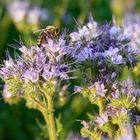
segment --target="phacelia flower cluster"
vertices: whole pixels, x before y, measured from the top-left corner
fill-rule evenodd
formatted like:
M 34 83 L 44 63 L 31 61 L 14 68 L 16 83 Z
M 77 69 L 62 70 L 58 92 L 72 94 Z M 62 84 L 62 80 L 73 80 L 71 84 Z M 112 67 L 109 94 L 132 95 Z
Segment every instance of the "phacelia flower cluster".
M 110 139 L 113 137 L 117 138 L 115 139 L 120 139 L 128 136 L 132 138 L 130 139 L 134 139 L 134 132 L 135 134 L 138 130 L 140 125 L 140 115 L 139 115 L 137 110 L 139 105 L 140 90 L 136 88 L 134 83 L 131 82 L 133 81 L 128 80 L 126 81 L 118 82 L 118 81 L 114 83 L 110 89 L 107 92 L 113 96 L 111 97 L 110 97 L 110 101 L 107 102 L 105 106 L 104 111 L 95 117 L 93 119 L 90 123 L 88 121 L 86 127 L 84 124 L 81 132 L 84 134 L 81 134 L 86 136 L 84 137 L 89 137 L 90 139 L 90 133 L 95 135 L 102 139 L 105 135 L 106 139 Z M 106 95 L 106 99 L 109 99 L 107 96 Z M 87 126 L 88 124 L 88 128 Z
M 40 87 L 45 90 L 49 85 L 51 82 L 52 84 L 52 88 L 55 83 L 54 81 L 60 80 L 66 80 L 70 78 L 68 75 L 70 71 L 70 65 L 64 61 L 64 58 L 67 53 L 67 49 L 66 42 L 64 36 L 60 36 L 60 38 L 56 41 L 55 41 L 51 39 L 46 39 L 47 43 L 43 45 L 43 46 L 39 48 L 38 46 L 32 46 L 28 48 L 23 45 L 19 48 L 19 51 L 23 54 L 20 56 L 17 54 L 14 60 L 8 54 L 8 60 L 5 60 L 3 65 L 0 70 L 0 75 L 3 80 L 4 80 L 6 89 L 4 91 L 9 92 L 7 96 L 4 95 L 4 97 L 9 97 L 9 94 L 14 95 L 12 96 L 18 95 L 22 96 L 26 94 L 27 95 L 29 95 L 29 93 L 34 96 L 39 96 L 41 91 L 40 92 Z
M 134 66 L 137 60 L 137 58 L 138 50 L 132 46 L 131 45 L 131 39 L 129 35 L 125 32 L 123 28 L 119 27 L 116 23 L 100 25 L 91 18 L 90 18 L 89 22 L 85 25 L 81 27 L 82 26 L 79 27 L 77 32 L 72 32 L 70 35 L 71 39 L 71 43 L 70 54 L 73 58 L 75 58 L 76 62 L 81 63 L 88 62 L 92 65 L 95 65 L 93 70 L 96 70 L 96 75 L 97 73 L 102 77 L 100 78 L 106 81 L 113 79 L 115 75 L 116 75 L 126 66 L 130 67 Z
M 88 87 L 83 87 L 77 86 L 76 85 L 74 89 L 75 93 L 81 93 L 83 96 L 88 98 L 91 102 L 92 103 L 94 104 L 98 98 L 104 98 L 106 96 L 107 90 L 106 88 L 105 90 L 105 85 L 102 83 L 98 81 L 99 82 L 96 82 Z

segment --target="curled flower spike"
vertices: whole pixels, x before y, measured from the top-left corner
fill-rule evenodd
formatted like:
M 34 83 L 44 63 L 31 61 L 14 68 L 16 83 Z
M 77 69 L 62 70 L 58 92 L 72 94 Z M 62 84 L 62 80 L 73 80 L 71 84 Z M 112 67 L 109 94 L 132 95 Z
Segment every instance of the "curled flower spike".
M 92 85 L 88 87 L 85 87 L 75 86 L 74 91 L 77 93 L 81 93 L 83 96 L 88 98 L 91 102 L 91 103 L 95 103 L 96 101 L 97 100 L 102 97 L 105 97 L 107 90 L 107 88 L 106 90 L 104 84 L 98 81 L 99 82 L 96 82 Z
M 35 71 L 32 69 L 30 70 L 26 70 L 26 71 L 23 76 L 23 77 L 25 80 L 25 82 L 29 82 L 30 81 L 34 83 L 38 82 L 39 78 L 39 72 Z
M 124 107 L 130 109 L 128 108 L 132 108 L 136 106 L 137 98 L 139 98 L 139 90 L 135 88 L 134 82 L 133 84 L 132 81 L 128 80 L 127 81 L 117 82 L 115 82 L 112 86 L 111 92 L 111 96 L 114 98 L 112 100 L 111 98 L 111 102 L 113 106 L 117 106 Z
M 110 61 L 114 64 L 122 64 L 123 63 L 123 59 L 122 55 L 120 55 L 118 54 L 119 50 L 118 48 L 114 48 L 110 47 L 109 50 L 105 51 L 104 54 L 105 57 L 110 59 Z
M 70 34 L 70 36 L 72 40 L 72 42 L 79 41 L 82 39 L 86 39 L 84 40 L 88 41 L 97 36 L 96 29 L 97 31 L 96 27 L 97 29 L 97 22 L 96 22 L 93 20 L 86 25 L 81 28 L 80 27 L 78 32 L 74 32 Z
M 4 61 L 4 63 L 0 70 L 0 75 L 3 79 L 5 83 L 4 92 L 3 96 L 5 101 L 9 103 L 12 103 L 10 99 L 14 100 L 13 99 L 13 97 L 19 97 L 16 99 L 22 98 L 27 101 L 26 102 L 26 107 L 31 108 L 39 110 L 43 115 L 46 123 L 49 127 L 48 126 L 49 139 L 52 140 L 57 140 L 55 121 L 53 113 L 54 109 L 53 97 L 54 97 L 56 92 L 59 92 L 61 85 L 61 81 L 70 79 L 69 74 L 71 72 L 73 72 L 71 65 L 70 66 L 69 61 L 65 61 L 65 57 L 69 55 L 67 51 L 65 50 L 69 50 L 67 47 L 66 41 L 64 35 L 62 35 L 55 40 L 47 38 L 46 39 L 46 43 L 41 46 L 42 47 L 34 46 L 28 47 L 28 48 L 21 44 L 19 50 L 21 52 L 21 56 L 20 56 L 16 54 L 16 55 L 15 59 L 13 59 L 9 56 L 8 55 L 8 60 Z
M 122 81 L 121 82 L 117 81 L 114 83 L 113 82 L 112 88 L 113 90 L 111 91 L 115 92 L 116 90 L 117 96 L 119 96 L 123 95 L 123 96 L 127 95 L 129 97 L 139 97 L 139 89 L 135 88 L 136 85 L 129 79 L 128 80 Z
M 64 37 L 60 36 L 60 38 L 59 39 L 54 41 L 55 40 L 48 39 L 46 44 L 42 47 L 32 46 L 28 48 L 27 48 L 23 45 L 21 45 L 21 48 L 19 48 L 22 54 L 20 57 L 16 57 L 16 60 L 13 60 L 10 56 L 8 60 L 4 61 L 4 65 L 1 67 L 0 72 L 1 77 L 3 78 L 6 84 L 11 83 L 10 82 L 10 81 L 7 83 L 7 79 L 15 79 L 15 78 L 22 82 L 23 86 L 23 87 L 27 87 L 27 84 L 30 83 L 39 84 L 43 82 L 48 82 L 52 80 L 50 79 L 58 79 L 62 80 L 71 78 L 68 75 L 71 70 L 70 65 L 68 65 L 68 62 L 65 63 L 64 59 L 63 59 L 66 54 L 67 56 L 67 47 L 66 42 Z M 26 86 L 23 85 L 25 84 Z M 30 89 L 31 91 L 31 86 Z
M 97 116 L 96 120 L 94 121 L 98 124 L 96 125 L 102 126 L 109 121 L 108 118 L 108 114 L 107 113 L 103 113 L 103 114 L 100 115 L 102 116 Z
M 119 27 L 116 23 L 110 24 L 105 24 L 101 25 L 97 24 L 97 22 L 90 18 L 89 22 L 86 24 L 80 27 L 77 32 L 72 32 L 70 35 L 70 44 L 68 54 L 81 66 L 80 68 L 85 70 L 86 69 L 90 69 L 91 73 L 96 75 L 95 79 L 91 74 L 91 77 L 86 77 L 90 79 L 88 80 L 100 81 L 105 84 L 109 85 L 126 66 L 129 68 L 129 67 L 133 67 L 135 66 L 137 61 L 138 61 L 138 52 L 136 48 L 135 51 L 131 45 L 131 40 L 130 36 L 127 35 L 122 27 Z
M 106 92 L 107 92 L 107 88 L 106 90 L 105 87 L 103 83 L 99 82 L 95 82 L 95 87 L 96 91 L 99 96 L 104 97 Z

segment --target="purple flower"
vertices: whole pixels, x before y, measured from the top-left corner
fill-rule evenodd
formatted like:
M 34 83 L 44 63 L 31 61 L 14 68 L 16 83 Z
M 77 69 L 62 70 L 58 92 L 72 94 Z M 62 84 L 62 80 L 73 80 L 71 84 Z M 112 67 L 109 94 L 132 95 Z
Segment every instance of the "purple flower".
M 91 58 L 92 58 L 92 49 L 88 48 L 84 48 L 76 57 L 77 57 L 77 61 L 85 61 L 87 58 L 87 60 Z M 75 53 L 75 55 L 76 55 L 76 54 Z
M 58 63 L 64 56 L 67 52 L 66 51 L 67 47 L 65 43 L 66 43 L 64 39 L 60 37 L 61 38 L 57 41 L 59 42 L 55 42 L 55 41 L 51 39 L 47 39 L 47 41 L 48 43 L 44 45 L 45 48 L 47 53 L 45 54 L 48 56 L 50 63 Z
M 135 98 L 135 97 L 139 97 L 139 91 L 140 93 L 139 89 L 136 88 L 134 83 L 129 79 L 128 80 L 122 81 L 115 81 L 115 84 L 114 82 L 112 86 L 112 90 L 111 94 L 113 98 L 118 98 L 122 96 L 123 94 L 123 96 L 132 97 L 133 101 Z
M 101 79 L 98 79 L 104 83 L 108 83 L 109 84 L 112 80 L 116 78 L 118 73 L 122 71 L 124 67 L 129 66 L 127 67 L 133 66 L 136 64 L 137 60 L 137 56 L 138 54 L 136 50 L 132 50 L 131 48 L 130 37 L 129 35 L 125 34 L 124 30 L 115 23 L 113 23 L 113 25 L 108 24 L 98 25 L 94 20 L 90 18 L 90 21 L 86 24 L 79 27 L 77 32 L 72 32 L 70 35 L 71 39 L 69 45 L 68 54 L 78 63 L 86 64 L 86 63 L 90 62 L 91 66 L 91 71 L 94 71 L 94 69 L 98 71 L 98 73 L 97 77 Z M 88 65 L 81 65 L 83 67 Z
M 0 74 L 4 79 L 9 77 L 12 76 L 19 76 L 19 78 L 22 74 L 23 69 L 24 71 L 23 67 L 24 69 L 24 65 L 22 61 L 23 60 L 19 60 L 15 61 L 11 58 L 9 56 L 9 59 L 4 61 L 4 65 L 5 66 L 1 67 L 0 72 Z
M 108 114 L 106 112 L 102 113 L 99 117 L 98 115 L 95 121 L 100 127 L 104 125 L 104 124 L 108 122 Z
M 105 74 L 109 74 L 107 76 L 113 79 L 111 74 L 115 72 L 115 75 L 123 69 L 126 65 L 130 67 L 135 65 L 137 61 L 137 54 L 136 50 L 132 50 L 130 46 L 131 45 L 130 40 L 130 36 L 124 33 L 123 29 L 120 27 L 115 23 L 113 25 L 107 24 L 99 25 L 92 19 L 85 25 L 79 28 L 77 32 L 72 32 L 70 35 L 71 38 L 69 46 L 69 52 L 68 50 L 69 55 L 77 61 L 83 64 L 86 61 L 94 64 L 94 62 L 97 63 L 96 68 L 94 68 L 99 70 L 99 74 L 103 75 L 104 72 L 104 76 L 101 77 L 107 77 Z M 120 69 L 120 65 L 121 63 L 121 67 Z M 102 74 L 101 73 L 102 70 Z
M 95 31 L 98 26 L 97 22 L 96 22 L 94 20 L 90 21 L 87 25 L 88 29 L 89 27 L 90 32 L 93 32 L 91 33 L 95 32 Z
M 112 97 L 115 98 L 119 98 L 119 96 L 120 94 L 118 89 L 117 89 L 111 93 Z
M 42 71 L 42 69 L 43 69 L 46 62 L 46 57 L 42 50 L 40 52 L 39 50 L 37 54 L 36 52 L 35 58 L 35 62 L 36 68 L 38 71 Z
M 130 96 L 131 97 L 135 97 L 136 94 L 135 94 L 137 90 L 136 89 L 134 83 L 129 79 L 125 81 L 123 81 L 120 83 L 121 87 L 120 91 L 121 90 L 120 92 L 124 95 Z
M 23 75 L 23 77 L 25 81 L 26 82 L 30 81 L 34 83 L 38 82 L 39 78 L 39 73 L 33 69 L 29 69 L 31 70 L 27 70 Z
M 9 68 L 5 67 L 2 67 L 0 70 L 0 76 L 4 78 L 8 77 L 8 76 L 12 75 L 12 74 Z
M 107 88 L 106 90 L 105 87 L 103 83 L 99 82 L 95 82 L 95 85 L 94 83 L 96 90 L 97 94 L 102 97 L 104 97 L 106 92 L 107 92 Z
M 133 134 L 129 134 L 125 136 L 119 138 L 119 140 L 133 140 L 134 138 L 133 139 Z
M 20 48 L 19 49 L 22 53 L 22 58 L 25 62 L 30 64 L 31 65 L 34 63 L 36 54 L 40 52 L 38 47 L 36 46 L 31 46 L 31 48 L 28 48 L 24 46 L 23 46 Z
M 108 103 L 107 110 L 106 109 L 108 116 L 114 117 L 118 116 L 119 118 L 120 114 L 125 115 L 129 114 L 128 113 L 127 109 L 122 107 L 116 107 L 109 104 Z
M 116 26 L 114 26 L 110 28 L 109 32 L 112 37 L 117 37 L 121 32 L 121 31 L 120 27 Z
M 75 93 L 80 93 L 81 92 L 83 88 L 79 86 L 75 86 L 74 89 Z
M 71 33 L 70 32 L 70 36 L 73 42 L 80 40 L 80 36 L 79 33 L 75 32 Z
M 92 48 L 88 47 L 83 47 L 82 43 L 81 42 L 77 42 L 74 46 L 69 49 L 69 54 L 74 58 L 76 58 L 74 59 L 78 62 L 81 62 L 86 60 L 94 58 L 93 57 L 92 52 Z
M 8 60 L 6 60 L 4 61 L 5 67 L 10 68 L 8 69 L 13 68 L 13 66 L 16 67 L 16 64 L 14 60 L 9 56 Z
M 107 57 L 109 57 L 110 58 L 112 63 L 115 64 L 122 64 L 123 62 L 123 57 L 122 56 L 117 53 L 119 53 L 119 49 L 118 48 L 114 48 L 110 47 L 108 51 L 107 49 L 104 53 L 104 56 Z
M 43 75 L 42 73 L 43 78 L 47 81 L 51 79 L 52 78 L 57 77 L 58 73 L 57 68 L 56 70 L 56 66 L 50 65 L 46 65 L 44 68 Z
M 49 80 L 53 78 L 61 77 L 59 78 L 63 79 L 67 79 L 68 78 L 67 71 L 68 73 L 67 66 L 68 65 L 56 65 L 58 66 L 52 65 L 46 65 L 44 68 L 43 74 L 42 75 L 44 79 L 48 81 Z
M 56 68 L 59 70 L 59 74 L 61 79 L 68 79 L 68 72 L 69 74 L 68 66 L 64 64 L 60 65 Z
M 3 97 L 7 99 L 8 98 L 9 98 L 13 97 L 12 93 L 10 93 L 8 89 L 8 85 L 5 85 L 4 88 L 3 93 Z
M 96 22 L 93 20 L 91 21 L 81 28 L 79 28 L 78 32 L 74 32 L 70 34 L 70 36 L 72 40 L 72 42 L 79 41 L 84 38 L 87 42 L 88 41 L 95 37 L 97 37 L 98 33 L 96 29 L 97 27 L 97 22 Z
M 83 37 L 87 40 L 89 40 L 90 34 L 90 32 L 87 26 L 83 26 L 83 28 L 79 29 L 79 34 L 82 39 Z

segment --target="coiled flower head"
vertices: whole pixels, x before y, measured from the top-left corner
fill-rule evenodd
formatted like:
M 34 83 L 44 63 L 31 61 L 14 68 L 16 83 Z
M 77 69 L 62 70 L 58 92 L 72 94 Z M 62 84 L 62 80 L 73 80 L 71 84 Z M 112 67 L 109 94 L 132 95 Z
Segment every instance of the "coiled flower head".
M 65 43 L 65 39 L 64 36 L 59 36 L 61 37 L 57 40 L 47 39 L 47 43 L 42 47 L 39 48 L 38 46 L 32 46 L 28 48 L 21 44 L 21 46 L 18 50 L 22 53 L 21 56 L 17 55 L 16 55 L 15 59 L 13 59 L 9 56 L 8 55 L 8 60 L 5 60 L 3 65 L 0 70 L 0 75 L 1 77 L 4 81 L 6 85 L 6 91 L 12 95 L 18 95 L 22 96 L 26 95 L 30 95 L 34 97 L 36 96 L 40 96 L 41 91 L 40 88 L 44 88 L 44 90 L 48 89 L 48 87 L 52 89 L 52 91 L 48 90 L 51 92 L 55 92 L 54 90 L 56 82 L 54 81 L 61 80 L 66 80 L 70 78 L 68 74 L 70 71 L 70 64 L 69 66 L 67 61 L 65 64 L 64 57 L 66 54 L 67 56 L 67 47 Z M 51 84 L 53 86 L 48 86 Z
M 70 34 L 71 40 L 70 49 L 69 54 L 70 52 L 71 57 L 75 58 L 76 61 L 81 64 L 84 64 L 88 62 L 92 68 L 92 71 L 96 71 L 95 75 L 98 77 L 98 81 L 100 76 L 101 77 L 100 79 L 104 79 L 104 82 L 109 82 L 107 81 L 111 80 L 116 77 L 118 73 L 121 72 L 124 67 L 129 66 L 127 67 L 132 67 L 136 64 L 137 60 L 137 58 L 138 50 L 133 48 L 133 46 L 131 46 L 131 39 L 129 35 L 124 32 L 124 29 L 120 27 L 115 23 L 111 24 L 107 24 L 100 25 L 91 18 L 90 18 L 89 22 L 85 25 L 81 27 L 79 27 L 77 32 L 73 32 Z M 114 73 L 116 76 L 114 77 L 113 78 Z M 84 67 L 84 65 L 81 66 Z

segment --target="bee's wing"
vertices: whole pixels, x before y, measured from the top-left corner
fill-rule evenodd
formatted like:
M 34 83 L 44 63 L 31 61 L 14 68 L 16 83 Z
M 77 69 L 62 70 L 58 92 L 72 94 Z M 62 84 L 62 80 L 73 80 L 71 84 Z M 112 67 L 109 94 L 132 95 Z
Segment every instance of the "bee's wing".
M 45 29 L 39 29 L 39 30 L 32 32 L 35 33 L 45 31 Z

